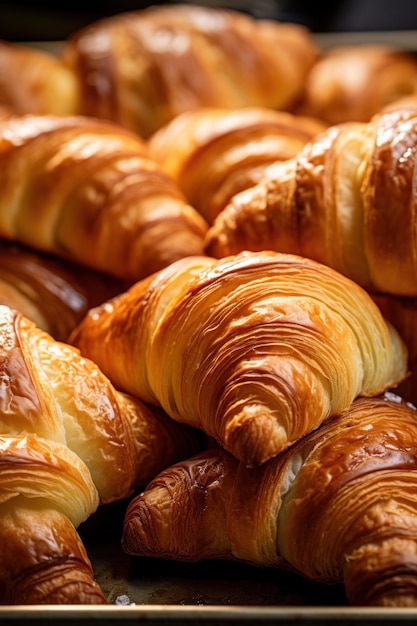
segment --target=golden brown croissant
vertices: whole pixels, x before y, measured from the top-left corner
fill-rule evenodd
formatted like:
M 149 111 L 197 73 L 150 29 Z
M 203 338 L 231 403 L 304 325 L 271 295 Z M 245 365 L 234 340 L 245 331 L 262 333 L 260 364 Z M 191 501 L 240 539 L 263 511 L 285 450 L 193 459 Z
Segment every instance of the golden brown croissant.
M 106 600 L 99 586 L 95 581 L 91 564 L 76 529 L 98 507 L 98 494 L 88 469 L 78 456 L 61 443 L 39 437 L 33 434 L 16 436 L 0 434 L 0 463 L 1 467 L 0 496 L 0 604 L 104 604 Z
M 17 242 L 125 280 L 137 280 L 183 256 L 201 253 L 207 225 L 199 213 L 187 203 L 175 184 L 150 157 L 146 144 L 137 135 L 110 123 L 80 116 L 35 116 L 27 115 L 0 122 L 0 238 Z
M 43 49 L 0 40 L 0 104 L 19 114 L 31 113 L 40 115 L 45 114 L 69 115 L 79 112 L 79 91 L 78 82 L 72 71 L 58 55 Z
M 206 252 L 215 257 L 227 256 L 245 249 L 252 250 L 271 249 L 310 257 L 332 267 L 351 278 L 369 291 L 413 297 L 417 295 L 417 241 L 414 227 L 416 212 L 414 196 L 414 176 L 417 135 L 417 111 L 400 109 L 377 115 L 368 123 L 348 123 L 332 126 L 306 144 L 292 160 L 271 165 L 259 184 L 234 196 L 229 204 L 216 219 L 206 237 Z
M 273 456 L 332 415 L 346 408 L 357 395 L 376 395 L 403 379 L 406 374 L 406 353 L 396 331 L 387 324 L 370 296 L 353 282 L 327 267 L 304 258 L 271 252 L 247 253 L 217 261 L 208 257 L 187 258 L 138 283 L 108 303 L 91 310 L 69 338 L 85 356 L 96 362 L 117 388 L 136 395 L 145 401 L 159 405 L 175 420 L 200 428 L 249 465 L 260 463 Z
M 355 44 L 346 46 L 340 46 L 327 50 L 315 63 L 308 74 L 305 83 L 304 93 L 296 110 L 300 113 L 315 116 L 331 124 L 336 124 L 348 121 L 368 122 L 372 116 L 379 112 L 387 105 L 401 97 L 417 93 L 417 61 L 413 53 L 388 45 Z
M 58 340 L 65 341 L 70 332 L 85 315 L 90 308 L 125 290 L 128 285 L 124 281 L 118 280 L 106 275 L 91 271 L 84 267 L 78 266 L 49 255 L 41 254 L 17 244 L 0 241 L 0 304 L 16 309 Z
M 146 406 L 137 399 L 117 391 L 94 363 L 81 356 L 73 346 L 57 341 L 19 313 L 5 306 L 0 306 L 0 375 L 2 382 L 0 410 L 0 603 L 83 603 L 105 601 L 93 578 L 91 565 L 75 529 L 94 512 L 98 506 L 130 496 L 136 486 L 145 484 L 160 471 L 172 463 L 202 448 L 201 441 L 195 432 L 173 422 L 162 412 Z
M 233 109 L 248 106 L 262 106 L 285 109 L 299 96 L 306 74 L 319 55 L 317 46 L 310 32 L 301 25 L 256 19 L 237 11 L 220 8 L 181 4 L 171 5 L 167 4 L 115 15 L 93 23 L 68 38 L 62 52 L 62 57 L 79 81 L 83 113 L 113 120 L 146 138 L 178 114 L 203 106 L 225 107 Z
M 417 565 L 416 460 L 417 418 L 416 409 L 391 393 L 383 397 L 358 399 L 340 416 L 328 422 L 287 450 L 260 467 L 248 468 L 224 450 L 213 448 L 165 470 L 149 484 L 146 490 L 131 501 L 126 512 L 123 537 L 123 548 L 132 555 L 189 561 L 224 558 L 241 560 L 259 566 L 291 568 L 312 580 L 329 583 L 344 582 L 348 601 L 355 605 L 417 606 L 417 583 L 415 574 Z
M 259 107 L 249 107 L 242 109 L 231 110 L 216 108 L 204 108 L 183 113 L 157 131 L 148 141 L 152 155 L 167 173 L 174 179 L 189 201 L 210 224 L 236 193 L 259 182 L 266 167 L 274 161 L 286 160 L 296 155 L 305 143 L 325 128 L 324 124 L 312 118 L 296 116 L 286 112 Z

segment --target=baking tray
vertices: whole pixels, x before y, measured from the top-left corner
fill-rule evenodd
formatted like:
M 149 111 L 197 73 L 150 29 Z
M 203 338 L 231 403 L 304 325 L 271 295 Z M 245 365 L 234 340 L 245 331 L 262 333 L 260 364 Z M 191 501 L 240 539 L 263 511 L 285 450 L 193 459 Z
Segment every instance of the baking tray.
M 96 577 L 109 602 L 108 606 L 0 606 L 0 626 L 34 625 L 79 626 L 131 624 L 157 626 L 223 626 L 286 625 L 365 626 L 400 626 L 404 624 L 417 624 L 417 608 L 392 609 L 348 606 L 342 585 L 329 586 L 312 582 L 292 573 L 271 568 L 258 568 L 238 563 L 213 561 L 194 564 L 127 556 L 121 548 L 122 525 L 127 502 L 123 501 L 102 507 L 78 529 L 92 563 Z M 323 48 L 362 43 L 386 43 L 417 52 L 417 31 L 370 32 L 314 34 L 317 41 Z M 62 41 L 24 43 L 59 54 Z
M 393 609 L 348 607 L 342 585 L 330 586 L 311 582 L 296 574 L 272 568 L 261 568 L 238 563 L 214 561 L 198 563 L 181 563 L 126 555 L 122 550 L 120 541 L 127 500 L 102 507 L 79 528 L 79 532 L 92 562 L 96 577 L 110 604 L 106 606 L 17 606 L 0 608 L 0 622 L 2 626 L 24 624 L 41 624 L 89 626 L 97 622 L 102 626 L 134 623 L 155 626 L 176 626 L 182 624 L 186 626 L 259 625 L 301 625 L 320 624 L 344 626 L 355 624 L 371 625 L 417 623 L 417 609 Z

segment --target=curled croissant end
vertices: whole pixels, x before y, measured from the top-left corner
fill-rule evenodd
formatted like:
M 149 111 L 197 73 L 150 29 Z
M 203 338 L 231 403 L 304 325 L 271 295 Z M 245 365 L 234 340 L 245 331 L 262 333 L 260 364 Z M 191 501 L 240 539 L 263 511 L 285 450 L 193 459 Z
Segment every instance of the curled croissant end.
M 0 465 L 1 469 L 0 492 L 0 600 L 3 604 L 88 603 L 105 603 L 104 596 L 94 579 L 92 568 L 76 529 L 84 521 L 96 510 L 99 504 L 99 495 L 87 467 L 80 458 L 63 444 L 46 440 L 37 435 L 0 435 Z
M 235 559 L 256 565 L 290 568 L 312 580 L 328 583 L 344 583 L 350 604 L 384 606 L 417 606 L 416 565 L 417 561 L 416 455 L 417 410 L 391 393 L 381 397 L 357 399 L 343 414 L 331 420 L 261 467 L 249 468 L 221 448 L 213 448 L 165 470 L 129 503 L 124 524 L 123 547 L 131 555 L 191 561 L 215 558 Z
M 415 150 L 417 138 L 417 110 L 410 108 L 399 108 L 376 115 L 369 123 L 347 123 L 330 127 L 307 143 L 291 161 L 271 165 L 259 183 L 235 196 L 214 222 L 207 235 L 205 249 L 209 255 L 219 257 L 245 250 L 258 250 L 269 249 L 297 254 L 311 258 L 330 266 L 354 280 L 370 292 L 410 297 L 417 296 L 417 243 L 414 226 L 416 209 L 414 199 Z
M 99 365 L 116 387 L 162 407 L 174 420 L 200 428 L 248 465 L 263 463 L 333 415 L 345 410 L 358 395 L 377 395 L 402 380 L 408 371 L 406 350 L 397 332 L 386 322 L 377 306 L 362 288 L 332 269 L 305 258 L 271 252 L 247 253 L 219 260 L 203 257 L 183 259 L 133 287 L 111 301 L 90 311 L 68 339 L 85 355 Z
M 306 143 L 326 127 L 316 119 L 293 115 L 287 112 L 260 107 L 248 107 L 231 111 L 223 108 L 206 107 L 183 113 L 161 128 L 149 139 L 148 144 L 152 155 L 162 167 L 177 183 L 192 206 L 198 210 L 210 225 L 235 194 L 259 182 L 267 166 L 276 161 L 284 161 L 295 156 Z
M 123 13 L 93 23 L 73 34 L 65 43 L 62 54 L 63 59 L 78 80 L 84 114 L 113 120 L 147 138 L 159 128 L 182 112 L 208 106 L 233 109 L 252 106 L 286 109 L 299 96 L 307 73 L 318 57 L 318 48 L 310 32 L 300 25 L 280 23 L 272 20 L 256 19 L 237 11 L 179 3 Z
M 131 496 L 136 487 L 144 485 L 165 467 L 202 449 L 202 436 L 190 427 L 173 421 L 160 408 L 147 406 L 137 398 L 117 391 L 97 366 L 69 344 L 57 341 L 20 313 L 5 306 L 0 306 L 0 376 L 2 380 L 0 422 L 0 602 L 25 604 L 62 603 L 103 603 L 105 599 L 93 576 L 92 567 L 76 530 L 100 505 Z
M 189 205 L 175 184 L 150 156 L 145 142 L 136 135 L 116 125 L 81 116 L 46 116 L 26 115 L 0 121 L 0 237 L 22 244 L 126 281 L 138 280 L 184 256 L 201 254 L 207 226 L 201 215 Z
M 44 507 L 20 502 L 15 507 L 1 505 L 0 534 L 2 538 L 0 550 L 1 557 L 0 574 L 0 603 L 4 605 L 87 604 L 107 604 L 106 597 L 95 579 L 91 564 L 76 530 L 67 518 L 58 511 Z

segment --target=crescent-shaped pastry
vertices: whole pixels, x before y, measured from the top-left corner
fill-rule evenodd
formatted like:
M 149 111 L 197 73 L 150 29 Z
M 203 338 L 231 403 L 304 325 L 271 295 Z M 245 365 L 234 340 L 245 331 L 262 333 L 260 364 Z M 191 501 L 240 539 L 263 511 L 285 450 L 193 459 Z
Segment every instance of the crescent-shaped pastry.
M 358 395 L 375 395 L 404 379 L 407 371 L 407 355 L 399 335 L 385 320 L 370 296 L 359 286 L 332 269 L 305 258 L 271 252 L 241 254 L 219 260 L 207 257 L 186 258 L 137 284 L 111 301 L 91 310 L 70 336 L 69 341 L 100 366 L 116 387 L 162 407 L 175 420 L 201 428 L 248 465 L 263 463 L 333 415 L 347 408 Z

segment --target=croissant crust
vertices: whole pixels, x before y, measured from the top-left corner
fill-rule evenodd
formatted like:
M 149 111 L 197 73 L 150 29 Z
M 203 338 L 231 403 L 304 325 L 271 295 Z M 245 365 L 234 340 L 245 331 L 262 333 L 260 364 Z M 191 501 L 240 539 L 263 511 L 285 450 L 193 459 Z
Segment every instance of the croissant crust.
M 135 134 L 113 124 L 81 116 L 40 116 L 28 115 L 9 118 L 0 123 L 0 237 L 22 244 L 126 281 L 137 280 L 184 256 L 201 254 L 207 225 L 196 209 L 189 205 L 173 181 L 167 176 L 150 156 L 146 144 Z
M 417 293 L 414 180 L 417 115 L 415 110 L 400 108 L 376 115 L 369 123 L 347 123 L 333 126 L 319 134 L 305 145 L 294 158 L 284 163 L 272 164 L 258 184 L 233 197 L 230 203 L 218 216 L 206 237 L 205 251 L 218 258 L 243 251 L 269 249 L 307 256 L 332 267 L 348 276 L 370 292 L 399 296 L 415 297 Z
M 130 502 L 126 513 L 123 538 L 124 549 L 132 555 L 189 561 L 224 558 L 245 561 L 254 565 L 290 568 L 314 581 L 344 583 L 348 600 L 351 604 L 396 607 L 417 605 L 415 574 L 417 562 L 417 531 L 415 470 L 416 410 L 396 396 L 389 394 L 384 397 L 358 399 L 340 416 L 328 422 L 273 459 L 257 468 L 247 468 L 222 448 L 213 448 L 164 471 Z
M 62 56 L 67 65 L 78 79 L 83 113 L 115 121 L 147 139 L 159 128 L 182 112 L 208 106 L 234 109 L 249 106 L 261 106 L 280 109 L 286 109 L 300 94 L 306 74 L 317 58 L 318 48 L 308 30 L 301 25 L 256 19 L 237 11 L 179 3 L 173 6 L 167 4 L 119 14 L 97 21 L 72 34 L 65 43 Z
M 357 285 L 330 268 L 301 257 L 270 252 L 242 254 L 220 260 L 204 257 L 183 259 L 133 287 L 110 302 L 92 310 L 70 336 L 70 341 L 101 367 L 116 387 L 162 407 L 175 420 L 195 426 L 214 437 L 232 453 L 249 464 L 257 464 L 276 454 L 329 417 L 347 408 L 357 395 L 376 395 L 403 379 L 406 374 L 406 351 L 397 333 L 384 319 L 369 295 Z

